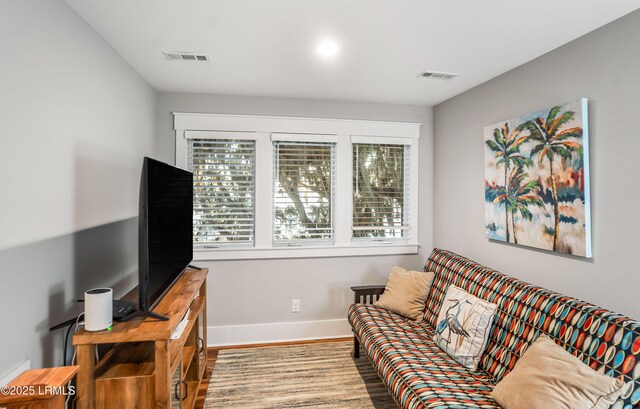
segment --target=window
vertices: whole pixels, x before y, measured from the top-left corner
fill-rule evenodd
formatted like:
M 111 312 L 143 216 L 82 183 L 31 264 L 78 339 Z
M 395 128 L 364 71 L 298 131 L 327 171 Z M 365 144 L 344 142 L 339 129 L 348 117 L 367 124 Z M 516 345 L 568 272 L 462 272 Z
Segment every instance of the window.
M 176 165 L 191 170 L 194 174 L 194 259 L 203 260 L 346 256 L 396 254 L 415 254 L 418 250 L 418 186 L 417 181 L 419 124 L 388 122 L 198 114 L 174 114 L 176 134 Z
M 189 169 L 194 173 L 194 243 L 196 247 L 215 247 L 232 245 L 253 244 L 254 238 L 254 206 L 255 186 L 254 182 L 255 166 L 255 141 L 248 140 L 202 139 L 189 139 Z
M 408 157 L 409 147 L 404 145 L 371 144 L 353 143 L 353 220 L 352 227 L 354 240 L 378 240 L 405 239 L 408 228 L 408 205 L 409 205 L 407 184 L 409 177 Z
M 274 222 L 273 239 L 274 243 L 293 245 L 305 242 L 322 242 L 329 243 L 333 241 L 333 207 L 335 163 L 333 143 L 274 141 Z

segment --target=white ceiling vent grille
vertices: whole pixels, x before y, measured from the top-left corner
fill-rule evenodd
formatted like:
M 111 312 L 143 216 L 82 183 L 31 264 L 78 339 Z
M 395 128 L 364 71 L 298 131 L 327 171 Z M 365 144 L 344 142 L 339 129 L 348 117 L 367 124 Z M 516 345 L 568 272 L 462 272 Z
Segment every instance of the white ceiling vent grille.
M 205 54 L 200 54 L 188 52 L 163 52 L 163 53 L 167 60 L 174 61 L 195 61 L 206 62 L 210 60 L 209 56 Z
M 418 74 L 418 77 L 432 79 L 450 80 L 460 75 L 459 74 L 431 71 L 425 71 Z

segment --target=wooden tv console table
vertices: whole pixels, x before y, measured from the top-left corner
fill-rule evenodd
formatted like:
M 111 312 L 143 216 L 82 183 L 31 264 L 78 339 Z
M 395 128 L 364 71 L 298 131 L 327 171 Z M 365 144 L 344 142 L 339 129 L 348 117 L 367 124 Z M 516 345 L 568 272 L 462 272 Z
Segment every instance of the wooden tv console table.
M 147 409 L 167 409 L 172 408 L 193 409 L 198 389 L 203 378 L 207 363 L 206 306 L 206 281 L 207 269 L 198 270 L 188 269 L 175 283 L 153 311 L 168 317 L 169 321 L 161 321 L 150 318 L 140 318 L 125 322 L 115 322 L 111 330 L 92 332 L 81 330 L 73 336 L 73 343 L 77 349 L 78 364 L 80 368 L 77 377 L 77 409 L 132 408 Z M 179 339 L 171 339 L 172 334 L 188 310 L 188 323 Z M 108 351 L 96 361 L 96 345 L 106 345 Z

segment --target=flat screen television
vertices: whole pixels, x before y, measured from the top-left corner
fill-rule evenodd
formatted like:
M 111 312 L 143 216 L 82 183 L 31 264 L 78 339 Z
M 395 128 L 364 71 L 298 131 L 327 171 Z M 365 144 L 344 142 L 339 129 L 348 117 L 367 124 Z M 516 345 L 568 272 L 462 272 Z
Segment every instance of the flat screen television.
M 175 282 L 192 260 L 193 254 L 193 179 L 192 173 L 145 156 L 143 164 L 140 184 L 139 213 L 139 310 L 136 316 L 150 316 L 161 319 L 167 319 L 151 311 Z

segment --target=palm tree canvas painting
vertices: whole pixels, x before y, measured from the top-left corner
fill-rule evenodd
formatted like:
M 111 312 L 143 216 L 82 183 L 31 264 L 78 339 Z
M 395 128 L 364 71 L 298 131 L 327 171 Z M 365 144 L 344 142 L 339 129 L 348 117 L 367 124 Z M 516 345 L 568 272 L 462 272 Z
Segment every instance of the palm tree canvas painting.
M 485 152 L 485 226 L 488 239 L 591 258 L 591 242 L 587 102 L 585 98 L 493 124 L 484 128 Z

